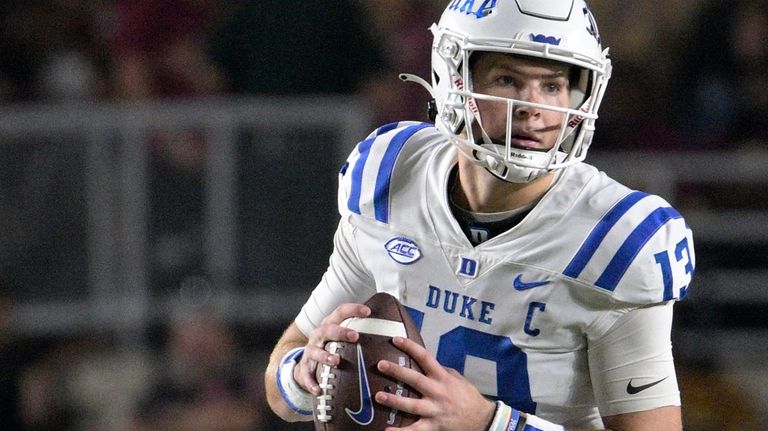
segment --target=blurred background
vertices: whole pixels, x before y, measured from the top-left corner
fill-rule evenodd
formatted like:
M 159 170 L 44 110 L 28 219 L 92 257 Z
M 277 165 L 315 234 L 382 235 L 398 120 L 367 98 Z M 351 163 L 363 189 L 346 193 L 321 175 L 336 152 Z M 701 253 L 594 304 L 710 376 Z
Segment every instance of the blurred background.
M 396 79 L 400 71 L 429 77 L 430 26 L 448 2 L 435 0 L 224 1 L 220 0 L 0 0 L 0 430 L 240 430 L 311 429 L 311 425 L 277 423 L 264 402 L 262 376 L 271 347 L 325 270 L 337 219 L 335 194 L 338 168 L 354 145 L 376 126 L 395 120 L 426 120 L 426 91 Z M 764 0 L 638 0 L 630 2 L 592 0 L 604 46 L 610 46 L 614 67 L 589 161 L 630 186 L 662 195 L 681 211 L 694 231 L 698 263 L 688 298 L 679 304 L 673 336 L 687 430 L 768 430 L 768 168 L 768 3 Z

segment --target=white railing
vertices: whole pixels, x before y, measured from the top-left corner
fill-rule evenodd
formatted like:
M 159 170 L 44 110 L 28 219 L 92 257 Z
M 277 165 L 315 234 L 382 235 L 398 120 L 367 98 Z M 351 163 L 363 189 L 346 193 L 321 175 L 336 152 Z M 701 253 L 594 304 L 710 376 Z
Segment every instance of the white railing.
M 237 163 L 237 130 L 256 130 L 269 138 L 269 144 L 291 148 L 291 133 L 300 129 L 320 130 L 334 137 L 333 147 L 315 150 L 333 153 L 338 166 L 327 166 L 332 176 L 354 144 L 366 136 L 370 128 L 366 107 L 355 99 L 338 97 L 318 97 L 297 99 L 198 100 L 176 104 L 0 106 L 0 145 L 24 145 L 39 139 L 51 140 L 61 136 L 76 136 L 85 153 L 86 246 L 88 253 L 86 296 L 78 300 L 22 302 L 16 309 L 16 324 L 23 333 L 58 333 L 81 329 L 112 329 L 131 332 L 141 331 L 151 318 L 168 312 L 169 305 L 151 298 L 148 277 L 148 159 L 146 138 L 153 129 L 169 130 L 191 128 L 203 131 L 209 149 L 205 169 L 204 262 L 205 272 L 217 275 L 216 284 L 234 283 L 236 267 L 236 221 L 237 208 L 235 186 Z M 280 285 L 267 290 L 233 294 L 234 289 L 217 289 L 213 301 L 218 301 L 223 313 L 255 320 L 267 315 L 272 320 L 288 320 L 296 311 L 301 298 L 295 298 Z M 287 166 L 286 169 L 301 169 L 301 166 Z

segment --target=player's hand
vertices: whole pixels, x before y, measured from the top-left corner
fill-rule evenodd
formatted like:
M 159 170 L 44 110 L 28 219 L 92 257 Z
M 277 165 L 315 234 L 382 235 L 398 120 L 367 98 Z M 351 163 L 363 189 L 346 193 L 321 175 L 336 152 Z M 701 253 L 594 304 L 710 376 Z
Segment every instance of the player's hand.
M 486 430 L 492 420 L 495 410 L 495 403 L 485 398 L 476 387 L 455 370 L 442 366 L 428 350 L 411 340 L 395 336 L 392 343 L 416 360 L 424 373 L 383 360 L 377 364 L 379 371 L 398 380 L 403 382 L 421 394 L 421 399 L 401 397 L 385 392 L 378 392 L 375 396 L 376 401 L 384 405 L 419 416 L 419 420 L 404 428 L 387 428 L 387 431 L 400 430 L 414 431 L 439 430 L 459 430 L 463 431 Z
M 357 342 L 359 335 L 357 331 L 340 326 L 343 321 L 351 317 L 367 317 L 372 312 L 366 305 L 349 303 L 338 306 L 334 311 L 324 318 L 320 325 L 309 334 L 301 360 L 294 369 L 294 379 L 303 388 L 314 395 L 320 395 L 321 391 L 316 378 L 316 372 L 318 365 L 326 364 L 332 366 L 337 366 L 341 359 L 338 354 L 331 354 L 323 348 L 328 341 L 341 341 L 353 343 Z

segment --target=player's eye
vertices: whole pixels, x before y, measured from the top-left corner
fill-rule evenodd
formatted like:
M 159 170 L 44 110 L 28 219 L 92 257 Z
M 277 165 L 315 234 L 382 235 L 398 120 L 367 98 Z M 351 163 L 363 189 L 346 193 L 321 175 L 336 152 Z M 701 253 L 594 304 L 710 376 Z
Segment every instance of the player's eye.
M 545 81 L 542 85 L 544 91 L 549 94 L 558 94 L 562 92 L 567 90 L 568 86 L 568 81 L 563 78 L 558 78 L 551 80 Z
M 516 80 L 513 76 L 509 75 L 501 75 L 495 80 L 498 84 L 507 86 L 516 84 Z
M 548 93 L 555 94 L 559 93 L 562 89 L 563 87 L 564 86 L 558 83 L 546 83 L 544 86 L 545 91 Z

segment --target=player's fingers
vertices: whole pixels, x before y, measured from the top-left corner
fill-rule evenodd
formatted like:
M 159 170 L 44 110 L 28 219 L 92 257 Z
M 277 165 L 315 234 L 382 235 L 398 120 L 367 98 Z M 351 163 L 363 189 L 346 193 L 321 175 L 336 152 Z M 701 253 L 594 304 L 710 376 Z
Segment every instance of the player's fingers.
M 364 317 L 370 315 L 370 308 L 361 304 L 353 304 L 343 304 L 338 307 L 322 321 L 320 325 L 312 331 L 309 337 L 308 344 L 314 345 L 322 348 L 327 341 L 339 341 L 356 342 L 358 338 L 359 334 L 353 330 L 339 325 L 346 319 L 352 317 Z
M 370 308 L 361 304 L 342 304 L 324 319 L 318 327 L 313 330 L 309 337 L 308 343 L 321 348 L 329 341 L 345 341 L 353 343 L 357 341 L 359 334 L 353 330 L 339 325 L 346 319 L 352 317 L 364 317 L 370 315 Z
M 401 366 L 392 362 L 386 360 L 382 360 L 377 363 L 377 369 L 384 374 L 392 378 L 393 380 L 402 382 L 419 392 L 423 394 L 432 393 L 432 386 L 430 386 L 430 380 L 423 374 L 416 370 L 406 367 Z
M 332 312 L 323 319 L 322 324 L 339 324 L 349 317 L 367 317 L 370 315 L 371 311 L 369 307 L 362 304 L 346 303 L 340 305 Z
M 310 344 L 322 348 L 329 341 L 344 341 L 353 343 L 357 342 L 359 336 L 358 332 L 352 329 L 340 326 L 337 324 L 325 324 L 315 329 L 309 339 L 308 344 Z
M 307 345 L 304 349 L 303 357 L 301 362 L 308 364 L 320 364 L 335 365 L 338 361 L 337 355 L 333 355 L 321 347 L 313 345 Z
M 425 348 L 414 341 L 403 337 L 393 337 L 392 341 L 394 345 L 415 360 L 419 365 L 425 374 L 430 375 L 443 371 L 443 367 Z
M 301 359 L 298 364 L 294 369 L 294 378 L 297 383 L 306 390 L 315 395 L 320 395 L 320 389 L 315 375 L 318 364 L 318 362 L 315 358 L 317 355 L 316 349 L 311 346 L 307 346 L 305 349 Z
M 436 413 L 432 402 L 426 399 L 413 398 L 409 397 L 397 396 L 396 394 L 380 391 L 375 394 L 375 400 L 379 403 L 393 409 L 400 411 L 405 412 L 424 418 L 429 418 L 435 416 Z M 405 429 L 413 429 L 409 427 Z

